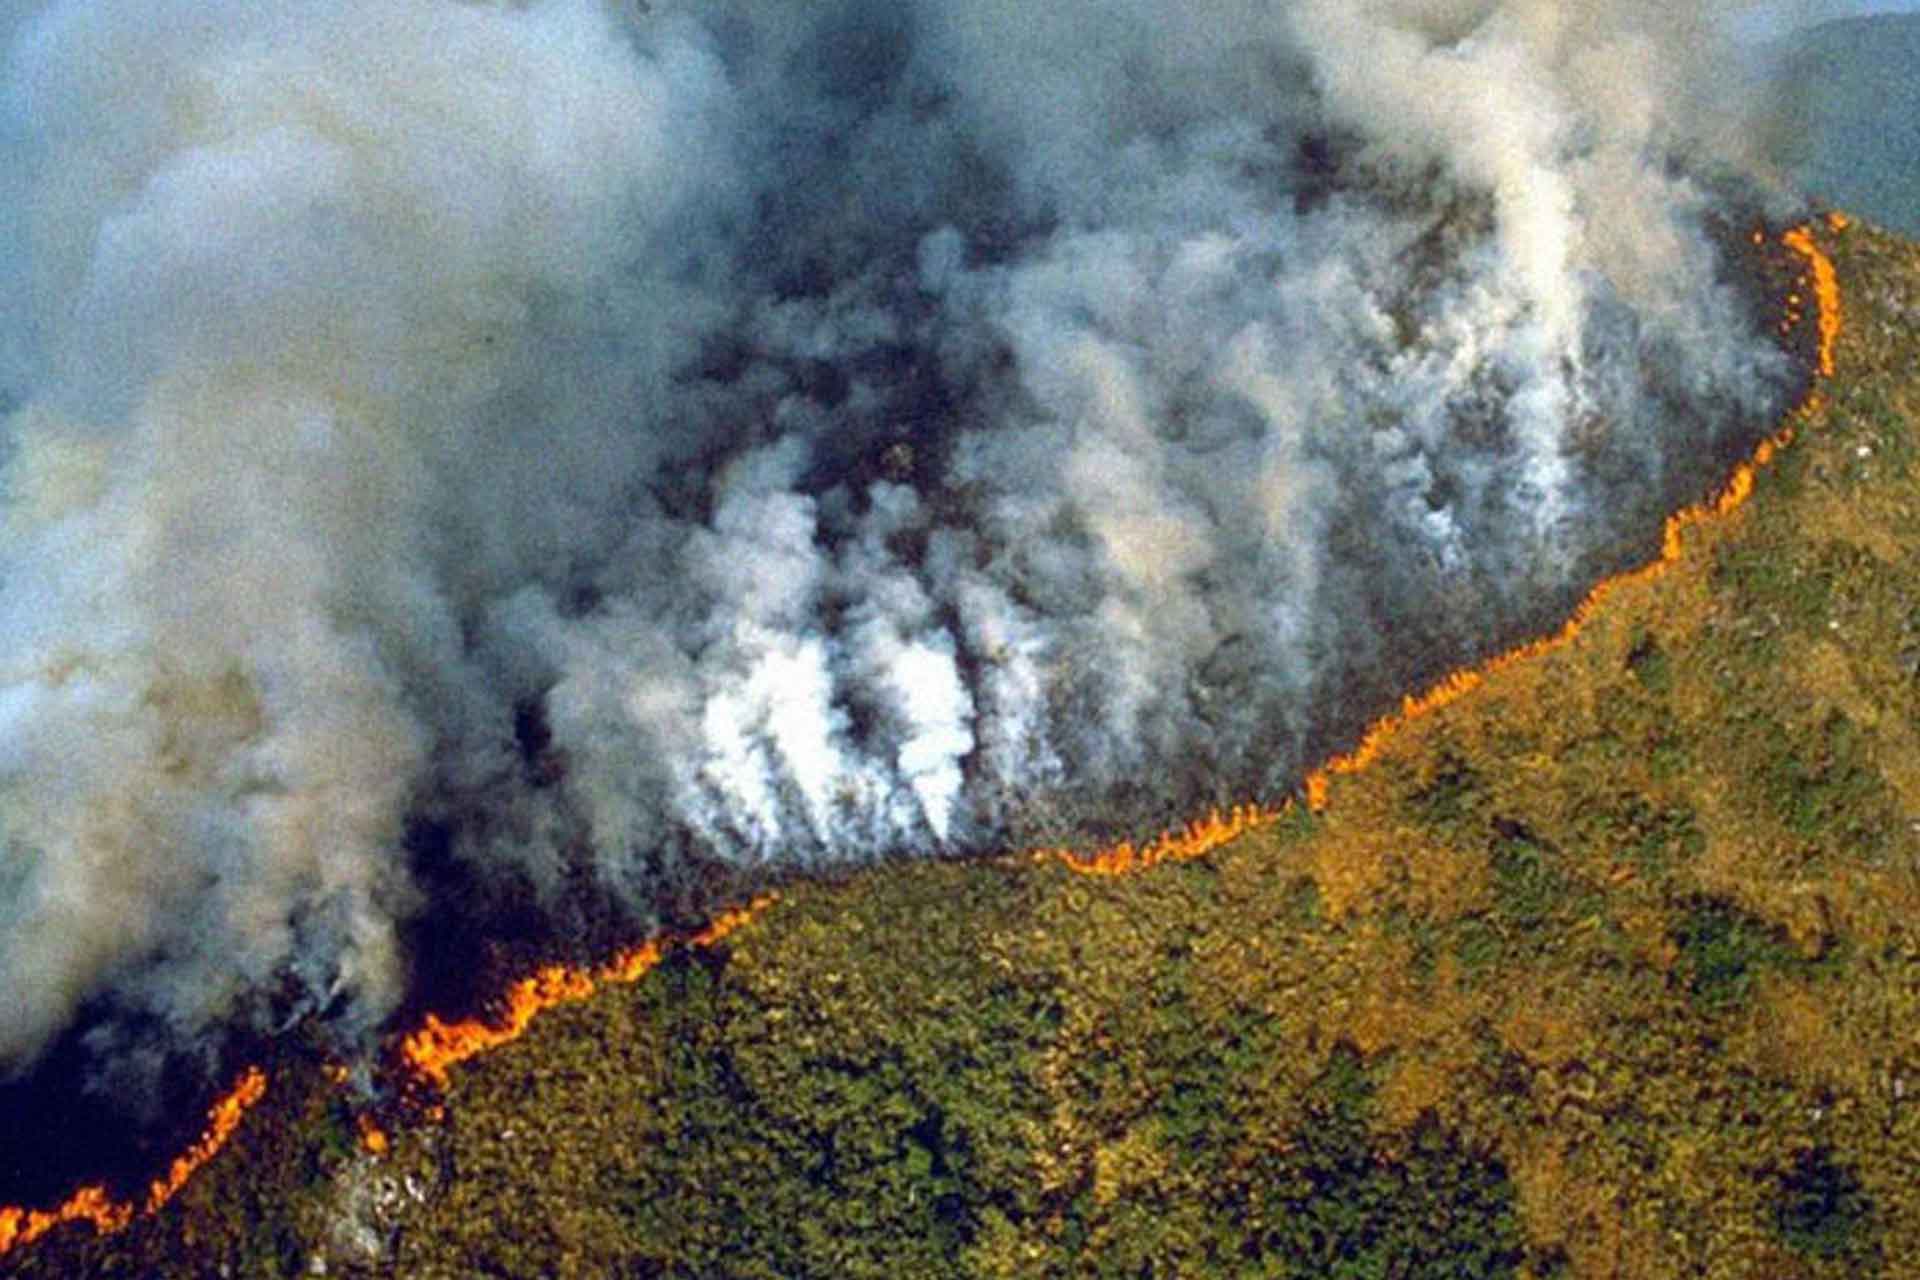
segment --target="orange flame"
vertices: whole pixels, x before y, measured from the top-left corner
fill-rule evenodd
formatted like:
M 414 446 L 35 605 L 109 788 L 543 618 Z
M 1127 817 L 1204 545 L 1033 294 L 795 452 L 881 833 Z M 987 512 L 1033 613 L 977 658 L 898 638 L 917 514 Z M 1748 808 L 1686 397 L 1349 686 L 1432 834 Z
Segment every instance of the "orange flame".
M 65 1222 L 89 1221 L 98 1234 L 107 1235 L 125 1228 L 139 1212 L 150 1216 L 168 1202 L 188 1180 L 226 1144 L 246 1113 L 266 1093 L 267 1075 L 255 1066 L 242 1074 L 231 1090 L 210 1108 L 207 1125 L 198 1140 L 172 1162 L 166 1175 L 153 1181 L 143 1202 L 113 1201 L 103 1185 L 82 1186 L 62 1204 L 49 1212 L 0 1206 L 0 1256 L 15 1247 L 29 1244 Z
M 430 1013 L 420 1028 L 402 1038 L 399 1057 L 410 1072 L 442 1091 L 449 1085 L 448 1071 L 452 1066 L 519 1037 L 538 1013 L 556 1005 L 586 1000 L 601 983 L 632 983 L 649 972 L 665 955 L 666 939 L 655 939 L 619 953 L 613 960 L 597 968 L 583 969 L 557 965 L 546 966 L 515 982 L 502 997 L 497 1021 L 472 1019 L 449 1023 Z M 770 893 L 744 907 L 721 914 L 705 929 L 684 940 L 691 946 L 711 946 L 750 921 L 776 900 Z
M 370 1113 L 363 1113 L 357 1117 L 356 1123 L 361 1146 L 368 1153 L 376 1156 L 385 1154 L 389 1148 L 390 1142 L 386 1133 Z
M 1812 286 L 1818 305 L 1818 367 L 1822 377 L 1831 378 L 1834 373 L 1834 351 L 1842 324 L 1840 294 L 1836 273 L 1831 259 L 1816 245 L 1810 227 L 1802 226 L 1789 231 L 1781 238 L 1786 246 L 1807 259 L 1812 277 Z M 1850 224 L 1844 214 L 1835 213 L 1828 216 L 1829 227 L 1836 232 L 1843 230 Z M 1800 298 L 1796 295 L 1790 300 L 1797 306 Z
M 1225 811 L 1215 809 L 1177 831 L 1168 831 L 1141 847 L 1125 840 L 1086 857 L 1064 848 L 1037 850 L 1030 856 L 1037 860 L 1057 859 L 1079 874 L 1108 877 L 1132 874 L 1166 862 L 1191 861 L 1281 817 L 1287 810 L 1243 803 Z
M 264 1096 L 268 1079 L 263 1071 L 255 1067 L 247 1070 L 228 1094 L 219 1100 L 209 1112 L 209 1121 L 200 1138 L 184 1153 L 173 1161 L 166 1176 L 150 1184 L 145 1210 L 150 1215 L 171 1199 L 195 1172 L 206 1163 L 226 1144 L 248 1110 Z

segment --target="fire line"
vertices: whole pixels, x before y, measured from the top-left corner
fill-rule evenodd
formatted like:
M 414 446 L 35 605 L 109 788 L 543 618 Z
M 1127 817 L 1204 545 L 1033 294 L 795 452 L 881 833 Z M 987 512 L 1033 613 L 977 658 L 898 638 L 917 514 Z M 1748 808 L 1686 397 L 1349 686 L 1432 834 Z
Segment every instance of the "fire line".
M 1677 511 L 1665 520 L 1660 553 L 1653 561 L 1597 583 L 1557 631 L 1444 677 L 1423 692 L 1404 696 L 1401 707 L 1371 724 L 1351 751 L 1333 757 L 1305 777 L 1301 790 L 1309 812 L 1319 813 L 1329 806 L 1331 779 L 1365 770 L 1379 755 L 1387 741 L 1413 721 L 1459 700 L 1501 669 L 1539 657 L 1569 644 L 1609 597 L 1628 584 L 1658 577 L 1681 558 L 1685 529 L 1731 513 L 1749 498 L 1758 472 L 1795 438 L 1791 421 L 1761 443 L 1712 498 Z M 1162 862 L 1194 860 L 1247 832 L 1272 823 L 1293 810 L 1294 800 L 1278 806 L 1243 805 L 1211 813 L 1178 831 L 1168 831 L 1142 847 L 1125 841 L 1085 856 L 1062 848 L 1036 852 L 1036 859 L 1057 859 L 1076 872 L 1092 876 L 1117 876 L 1144 870 Z M 1816 241 L 1809 225 L 1789 229 L 1780 240 L 1805 260 L 1817 311 L 1816 367 L 1821 378 L 1832 378 L 1835 367 L 1835 349 L 1842 325 L 1841 297 L 1834 264 Z M 1787 330 L 1802 319 L 1803 295 L 1795 290 L 1787 298 Z M 1817 411 L 1821 397 L 1816 389 L 1790 416 L 1804 419 Z M 1834 211 L 1826 219 L 1836 234 L 1850 225 L 1846 215 Z M 1764 233 L 1754 233 L 1755 244 L 1764 243 Z
M 469 1019 L 449 1024 L 430 1012 L 420 1028 L 401 1039 L 399 1058 L 408 1071 L 444 1092 L 449 1082 L 449 1067 L 519 1037 L 538 1013 L 555 1005 L 585 1000 L 602 984 L 636 982 L 664 958 L 667 939 L 657 938 L 619 953 L 612 961 L 593 969 L 548 965 L 515 982 L 502 997 L 498 1020 Z M 753 919 L 776 900 L 771 894 L 718 916 L 706 928 L 684 940 L 690 946 L 711 946 Z M 365 1144 L 370 1150 L 386 1141 L 369 1137 Z
M 243 1072 L 232 1088 L 211 1107 L 201 1137 L 171 1162 L 166 1175 L 151 1182 L 142 1201 L 114 1201 L 104 1186 L 97 1183 L 80 1188 L 57 1208 L 45 1211 L 0 1206 L 0 1256 L 15 1247 L 29 1244 L 64 1222 L 89 1221 L 100 1235 L 110 1234 L 125 1228 L 137 1214 L 154 1215 L 227 1143 L 248 1110 L 263 1098 L 268 1077 L 256 1066 Z
M 1595 585 L 1559 630 L 1442 679 L 1372 724 L 1351 751 L 1335 756 L 1306 776 L 1301 789 L 1308 811 L 1319 813 L 1329 805 L 1331 778 L 1361 772 L 1377 758 L 1388 740 L 1412 721 L 1465 697 L 1497 671 L 1566 646 L 1620 586 L 1658 576 L 1680 559 L 1685 529 L 1735 511 L 1751 495 L 1756 476 L 1795 436 L 1792 422 L 1764 440 L 1713 497 L 1668 516 L 1658 558 Z M 673 939 L 662 936 L 628 949 L 599 967 L 546 966 L 515 982 L 502 996 L 497 1019 L 447 1022 L 432 1014 L 399 1042 L 398 1059 L 414 1078 L 444 1093 L 452 1066 L 520 1037 L 541 1010 L 584 1000 L 603 984 L 636 982 L 660 962 Z M 64 1222 L 88 1221 L 101 1236 L 125 1229 L 136 1216 L 154 1215 L 222 1148 L 267 1089 L 266 1073 L 254 1066 L 210 1109 L 202 1136 L 175 1160 L 140 1201 L 116 1201 L 100 1183 L 82 1187 L 51 1211 L 0 1206 L 0 1255 L 36 1240 Z M 1093 876 L 1124 876 L 1162 863 L 1193 860 L 1293 811 L 1295 800 L 1276 807 L 1248 803 L 1216 811 L 1140 846 L 1124 841 L 1087 855 L 1060 848 L 1034 851 L 1035 860 L 1059 860 L 1075 872 Z M 1800 226 L 1783 234 L 1782 244 L 1805 259 L 1817 312 L 1819 377 L 1832 378 L 1842 317 L 1837 273 L 1808 226 Z M 718 916 L 704 930 L 679 940 L 690 946 L 711 946 L 756 918 L 778 898 L 770 893 Z M 388 1149 L 388 1136 L 372 1119 L 361 1120 L 361 1145 L 375 1155 Z M 1821 396 L 1814 390 L 1792 415 L 1804 419 L 1817 411 Z M 1801 294 L 1788 297 L 1789 328 L 1801 318 Z M 1845 230 L 1849 219 L 1836 212 L 1826 218 L 1832 232 Z

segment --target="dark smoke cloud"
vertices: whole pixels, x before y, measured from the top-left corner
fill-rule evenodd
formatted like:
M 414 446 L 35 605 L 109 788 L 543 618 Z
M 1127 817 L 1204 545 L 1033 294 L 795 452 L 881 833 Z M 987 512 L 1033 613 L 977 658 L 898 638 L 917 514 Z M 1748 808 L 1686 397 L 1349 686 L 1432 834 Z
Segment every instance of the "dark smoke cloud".
M 403 994 L 401 931 L 473 927 L 408 858 L 423 828 L 469 879 L 550 904 L 598 894 L 641 923 L 700 866 L 776 871 L 1152 824 L 1209 801 L 1276 794 L 1395 687 L 1532 626 L 1637 547 L 1780 407 L 1791 374 L 1726 282 L 1708 227 L 1748 156 L 1710 8 L 1635 0 L 1561 5 L 1520 0 L 1056 0 L 1055 4 L 672 0 L 638 11 L 588 0 L 65 0 L 15 16 L 6 91 L 6 490 L 0 580 L 0 1061 L 24 1069 L 89 1001 L 109 1047 L 122 1020 L 173 1042 L 325 1007 L 349 1035 L 375 1025 Z

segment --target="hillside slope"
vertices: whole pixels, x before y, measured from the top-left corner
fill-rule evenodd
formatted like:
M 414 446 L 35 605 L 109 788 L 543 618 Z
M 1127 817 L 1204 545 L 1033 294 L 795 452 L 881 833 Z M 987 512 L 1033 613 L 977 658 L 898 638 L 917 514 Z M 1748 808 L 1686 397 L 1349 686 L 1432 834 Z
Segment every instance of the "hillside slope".
M 1920 235 L 1920 14 L 1885 14 L 1832 22 L 1795 34 L 1783 59 L 1779 80 L 1785 91 L 1784 116 L 1776 136 L 1786 154 L 1781 157 L 1803 189 L 1823 192 L 1839 203 L 1908 236 Z
M 1688 528 L 1673 570 L 1621 584 L 1568 646 L 1496 670 L 1474 691 L 1394 735 L 1369 769 L 1333 778 L 1324 812 L 1296 812 L 1199 860 L 1122 878 L 1088 878 L 1049 858 L 892 867 L 837 883 L 802 884 L 716 947 L 679 949 L 642 981 L 542 1015 L 523 1038 L 454 1070 L 444 1121 L 401 1128 L 382 1156 L 361 1150 L 343 1096 L 310 1067 L 285 1069 L 235 1142 L 158 1217 L 104 1242 L 73 1226 L 3 1260 L 18 1275 L 757 1276 L 1899 1276 L 1920 1251 L 1920 472 L 1920 248 L 1859 225 L 1830 239 L 1849 308 L 1837 378 L 1737 513 Z

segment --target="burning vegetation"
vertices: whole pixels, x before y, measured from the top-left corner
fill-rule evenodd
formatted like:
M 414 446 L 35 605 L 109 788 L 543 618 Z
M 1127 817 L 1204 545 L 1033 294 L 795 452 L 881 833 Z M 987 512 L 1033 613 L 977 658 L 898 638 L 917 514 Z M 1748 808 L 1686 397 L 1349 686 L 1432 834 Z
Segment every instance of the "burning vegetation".
M 1632 597 L 1689 555 L 1689 530 L 1733 513 L 1753 492 L 1757 469 L 1767 466 L 1795 434 L 1791 425 L 1764 443 L 1713 499 L 1669 518 L 1659 560 L 1599 585 L 1557 633 L 1445 679 L 1369 729 L 1357 747 L 1309 774 L 1301 801 L 1274 808 L 1244 806 L 1214 814 L 1140 847 L 1124 841 L 1089 855 L 1062 851 L 1030 855 L 1038 863 L 1059 862 L 1077 874 L 1110 877 L 1208 858 L 1232 846 L 1244 851 L 1272 845 L 1278 829 L 1283 848 L 1329 814 L 1334 777 L 1363 774 L 1419 722 L 1466 698 L 1507 672 L 1571 647 L 1596 618 L 1612 626 L 1619 596 Z M 481 1017 L 448 1020 L 429 1013 L 416 1030 L 396 1035 L 392 1062 L 403 1105 L 387 1110 L 388 1118 L 406 1125 L 449 1122 L 440 1100 L 452 1085 L 451 1067 L 519 1039 L 546 1009 L 588 1001 L 602 985 L 636 983 L 655 971 L 675 943 L 660 938 L 620 952 L 610 961 L 586 968 L 549 964 L 510 984 Z M 124 1230 L 138 1217 L 155 1215 L 234 1133 L 244 1115 L 266 1092 L 266 1075 L 251 1068 L 210 1111 L 206 1131 L 140 1198 L 120 1200 L 101 1185 L 85 1186 L 53 1210 L 0 1209 L 0 1253 L 33 1242 L 64 1223 L 83 1223 L 100 1235 Z M 1803 285 L 1816 301 L 1817 366 L 1830 378 L 1841 329 L 1840 293 L 1835 269 L 1820 240 L 1848 225 L 1835 214 L 1823 231 L 1798 227 L 1781 238 L 1806 263 Z M 1316 1090 L 1333 1089 L 1322 1123 L 1351 1123 L 1361 1112 L 1338 1108 L 1371 1107 L 1380 1086 L 1365 1064 L 1377 1050 L 1360 1037 L 1357 1057 L 1333 1060 L 1330 1072 L 1303 1092 L 1311 1111 Z M 1755 929 L 1736 913 L 1728 926 L 1702 916 L 1701 937 L 1725 939 L 1702 945 L 1731 949 L 1726 959 L 1701 960 L 1692 978 L 1699 992 L 1719 991 L 1726 982 L 1750 980 L 1739 931 Z M 715 949 L 773 903 L 764 896 L 746 907 L 724 913 L 677 945 Z M 355 1125 L 359 1147 L 370 1157 L 384 1158 L 393 1150 L 393 1137 L 371 1110 L 358 1112 Z M 1331 909 L 1335 918 L 1356 908 L 1334 885 L 1363 868 L 1355 865 L 1315 891 L 1319 913 Z M 1443 797 L 1463 784 L 1457 765 L 1419 793 L 1451 813 L 1460 801 Z M 1806 421 L 1830 412 L 1817 390 L 1796 416 Z M 1510 1261 L 1525 1253 L 1518 1235 L 1486 1256 Z M 1638 876 L 1629 864 L 1607 878 L 1615 886 L 1630 885 Z M 1512 823 L 1509 839 L 1530 848 L 1537 837 Z M 1629 657 L 1638 671 L 1656 649 L 1642 645 Z M 1813 1214 L 1797 1201 L 1781 1213 Z M 1124 1176 L 1109 1197 L 1123 1194 Z M 1492 1166 L 1504 1186 L 1505 1168 Z
M 251 1108 L 265 1096 L 267 1081 L 264 1071 L 251 1067 L 208 1111 L 206 1128 L 191 1146 L 171 1161 L 164 1174 L 150 1183 L 143 1198 L 117 1201 L 103 1184 L 83 1186 L 55 1208 L 46 1211 L 0 1206 L 0 1255 L 16 1247 L 28 1245 L 55 1228 L 71 1222 L 89 1225 L 98 1235 L 122 1231 L 137 1215 L 151 1215 L 160 1211 L 199 1169 L 218 1154 Z
M 1121 893 L 1129 872 L 1301 841 L 1326 919 L 1343 922 L 1416 873 L 1315 843 L 1433 723 L 1593 644 L 1600 621 L 1713 540 L 1787 440 L 1767 437 L 1843 341 L 1830 225 L 1750 241 L 1738 230 L 1801 216 L 1753 167 L 1750 93 L 1720 77 L 1724 27 L 1659 5 L 1209 0 L 1071 0 L 1039 22 L 1022 6 L 705 0 L 627 8 L 586 0 L 470 5 L 423 0 L 45 0 L 10 13 L 0 119 L 0 271 L 16 304 L 0 314 L 0 974 L 0 1121 L 22 1151 L 0 1220 L 0 1254 L 31 1269 L 63 1242 L 116 1231 L 134 1258 L 208 1181 L 182 1182 L 224 1143 L 321 1183 L 346 1170 L 369 1217 L 340 1237 L 377 1262 L 394 1213 L 432 1201 L 417 1144 L 457 1142 L 465 1088 L 539 1026 L 600 1016 L 605 986 L 725 1003 L 739 955 L 785 928 L 757 894 L 836 894 L 869 864 L 933 858 L 1036 885 Z M 1357 1030 L 1292 1082 L 1339 1141 L 1270 1175 L 1389 1200 L 1422 1178 L 1457 1181 L 1468 1222 L 1499 1217 L 1512 1180 L 1464 1172 L 1505 1139 L 1487 1126 L 1426 1128 L 1386 1159 L 1370 1148 L 1383 1032 Z M 895 1098 L 846 1122 L 876 1139 L 907 1109 L 908 1203 L 933 1205 L 950 1252 L 1033 1245 L 1034 1205 L 981 1206 L 962 1173 L 981 1131 Z M 1715 1011 L 1795 963 L 1753 904 L 1709 882 L 1667 932 Z M 1873 791 L 1856 704 L 1836 705 L 1806 741 L 1765 758 L 1801 835 Z M 1085 1164 L 1034 1157 L 1035 1186 L 1120 1205 L 1214 1133 L 1183 1111 L 1132 1128 Z M 1101 1040 L 1015 976 L 974 994 L 1048 1064 L 1009 1087 L 1071 1125 L 1070 1055 Z M 1545 817 L 1472 811 L 1493 833 L 1454 887 L 1507 887 L 1542 918 L 1559 884 Z M 1801 621 L 1853 579 L 1849 548 L 1785 593 L 1769 563 L 1730 562 L 1729 587 Z M 823 1186 L 881 1163 L 809 1128 Z M 311 1225 L 268 1217 L 252 1248 L 284 1270 Z M 1480 766 L 1435 766 L 1435 813 L 1471 805 Z M 1830 1163 L 1784 1173 L 1799 1224 Z M 721 1081 L 777 1123 L 788 1111 L 742 1072 Z M 1254 1216 L 1318 1221 L 1313 1196 L 1282 1195 Z M 208 1081 L 238 1080 L 189 1144 Z M 66 1193 L 97 1145 L 109 1172 Z M 824 1090 L 868 1097 L 867 1070 Z M 733 1123 L 702 1110 L 695 1139 Z

